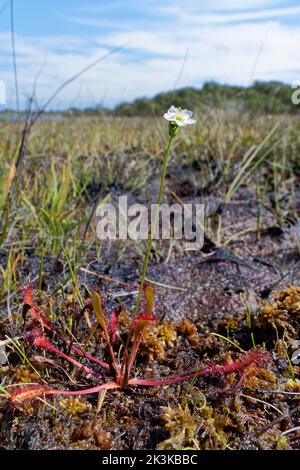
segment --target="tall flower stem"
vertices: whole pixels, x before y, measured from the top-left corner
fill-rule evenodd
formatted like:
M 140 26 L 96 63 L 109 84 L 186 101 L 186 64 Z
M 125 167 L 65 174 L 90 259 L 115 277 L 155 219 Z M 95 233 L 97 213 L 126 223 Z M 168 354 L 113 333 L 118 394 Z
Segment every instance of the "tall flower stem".
M 170 153 L 173 140 L 179 128 L 176 125 L 170 124 L 169 131 L 169 139 L 168 144 L 165 155 L 163 164 L 160 188 L 156 204 L 153 220 L 153 224 L 148 241 L 148 245 L 143 267 L 138 295 L 134 311 L 132 320 L 134 321 L 137 315 L 140 304 L 146 277 L 147 268 L 149 263 L 150 255 L 153 243 L 153 238 L 155 234 L 158 222 L 160 205 L 162 200 L 164 189 L 165 180 Z
M 121 368 L 121 378 L 124 378 L 123 382 L 123 386 L 127 386 L 129 382 L 129 377 L 130 369 L 132 366 L 132 362 L 129 355 L 129 347 L 131 338 L 134 328 L 135 320 L 138 314 L 146 277 L 147 268 L 149 263 L 150 255 L 153 243 L 153 239 L 156 233 L 157 226 L 159 221 L 159 217 L 160 207 L 163 196 L 166 175 L 168 162 L 171 150 L 172 143 L 174 138 L 178 132 L 180 127 L 196 123 L 196 119 L 192 119 L 192 112 L 186 109 L 176 108 L 172 105 L 164 116 L 164 117 L 169 123 L 169 139 L 163 163 L 161 180 L 159 192 L 155 208 L 153 220 L 151 220 L 151 226 L 150 235 L 148 239 L 148 244 L 143 267 L 138 295 L 132 318 L 130 331 L 127 337 Z

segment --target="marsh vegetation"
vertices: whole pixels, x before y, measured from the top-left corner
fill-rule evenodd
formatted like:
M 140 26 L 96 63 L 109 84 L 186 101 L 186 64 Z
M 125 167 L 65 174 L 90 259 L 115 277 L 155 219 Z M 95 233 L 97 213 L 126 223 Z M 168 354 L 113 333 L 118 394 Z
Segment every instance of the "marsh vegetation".
M 10 449 L 43 449 L 66 448 L 93 449 L 180 449 L 299 448 L 300 367 L 290 359 L 298 348 L 300 309 L 300 125 L 297 117 L 286 114 L 265 114 L 199 106 L 195 111 L 198 124 L 180 132 L 173 145 L 166 178 L 164 202 L 205 203 L 205 243 L 200 251 L 185 251 L 182 241 L 173 239 L 153 243 L 146 282 L 155 288 L 155 322 L 145 329 L 133 375 L 151 380 L 178 374 L 197 364 L 200 370 L 213 365 L 223 373 L 147 389 L 134 387 L 108 392 L 97 414 L 97 395 L 77 397 L 40 397 L 18 407 L 2 396 L 0 414 L 0 446 Z M 64 340 L 73 341 L 91 355 L 107 359 L 107 345 L 102 330 L 92 328 L 97 318 L 93 309 L 86 310 L 94 291 L 100 292 L 108 312 L 119 310 L 120 349 L 129 328 L 129 319 L 135 304 L 147 243 L 130 240 L 98 241 L 93 217 L 96 207 L 106 201 L 114 201 L 119 195 L 127 194 L 131 202 L 150 203 L 158 191 L 167 138 L 167 123 L 156 117 L 119 117 L 104 114 L 96 117 L 83 116 L 37 122 L 29 134 L 25 154 L 17 161 L 24 122 L 1 121 L 0 126 L 1 230 L 0 277 L 0 332 L 2 344 L 1 387 L 7 393 L 21 385 L 32 384 L 75 390 L 98 384 L 100 379 L 87 377 L 84 371 L 48 350 L 41 350 L 23 337 L 37 325 L 23 294 L 28 286 L 33 287 L 34 303 L 62 334 Z M 248 352 L 264 351 L 263 363 L 250 362 L 241 367 L 230 367 L 247 357 Z M 52 330 L 52 343 L 69 356 L 70 347 Z M 90 367 L 89 359 L 82 355 L 79 361 L 86 367 Z

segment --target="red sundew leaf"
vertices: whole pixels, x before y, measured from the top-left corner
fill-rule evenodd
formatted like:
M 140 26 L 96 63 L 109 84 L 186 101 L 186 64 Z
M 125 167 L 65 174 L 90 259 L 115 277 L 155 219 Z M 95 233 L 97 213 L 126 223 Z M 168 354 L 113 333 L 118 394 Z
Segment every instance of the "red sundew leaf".
M 51 332 L 55 332 L 62 341 L 69 346 L 71 344 L 65 340 L 59 332 L 53 325 L 50 320 L 46 319 L 45 315 L 39 308 L 34 305 L 32 298 L 32 288 L 28 287 L 25 291 L 24 298 L 24 303 L 30 307 L 30 311 L 35 319 L 42 327 Z M 72 344 L 71 349 L 77 353 L 98 364 L 107 369 L 111 367 L 106 363 L 86 353 L 79 348 Z M 32 333 L 33 337 L 41 336 L 41 331 L 39 328 L 35 328 Z
M 126 380 L 128 380 L 129 375 L 136 359 L 138 352 L 139 347 L 142 340 L 143 335 L 149 323 L 149 322 L 153 322 L 155 319 L 154 317 L 150 317 L 146 315 L 142 315 L 137 318 L 137 323 L 134 330 L 133 331 L 134 339 L 131 350 L 129 358 L 127 362 L 126 369 Z M 133 326 L 134 328 L 134 324 L 133 322 Z
M 84 387 L 84 385 L 80 385 L 82 384 L 76 382 L 67 372 L 63 367 L 59 365 L 53 360 L 49 358 L 42 356 L 38 355 L 34 355 L 32 358 L 33 362 L 37 364 L 49 364 L 53 367 L 60 370 L 66 375 L 68 379 L 72 384 L 77 386 L 80 387 Z
M 10 398 L 13 404 L 20 404 L 30 399 L 32 399 L 40 397 L 46 394 L 50 391 L 50 387 L 46 386 L 38 385 L 27 385 L 29 386 L 24 386 L 11 392 L 11 396 Z
M 53 327 L 50 320 L 47 319 L 44 314 L 34 303 L 32 297 L 32 289 L 33 288 L 29 287 L 25 289 L 24 299 L 24 303 L 30 307 L 30 312 L 35 320 L 44 328 L 50 331 L 53 331 Z
M 110 325 L 111 337 L 111 342 L 114 343 L 116 338 L 118 326 L 118 322 L 117 313 L 116 311 L 113 311 L 111 315 Z
M 82 364 L 71 357 L 62 352 L 56 348 L 44 337 L 37 337 L 34 341 L 34 345 L 37 347 L 48 350 L 51 352 L 60 356 L 66 360 L 70 362 L 82 370 L 86 373 L 94 376 L 99 377 L 100 375 L 92 369 Z
M 14 390 L 8 398 L 5 394 L 5 397 L 10 400 L 13 405 L 18 406 L 26 401 L 49 395 L 86 395 L 90 394 L 97 393 L 101 390 L 108 390 L 120 388 L 121 386 L 114 382 L 108 382 L 101 385 L 81 390 L 73 391 L 54 389 L 48 386 L 36 385 L 30 385 L 24 386 Z
M 71 345 L 72 352 L 73 351 L 77 353 L 77 354 L 82 355 L 91 361 L 92 361 L 100 365 L 104 368 L 106 369 L 110 369 L 110 365 L 100 360 L 89 354 L 84 352 L 79 348 L 74 345 Z M 68 344 L 70 343 L 66 342 L 67 345 L 70 345 Z
M 120 305 L 119 307 L 112 311 L 110 322 L 111 344 L 112 343 L 114 343 L 117 336 L 119 336 L 119 332 L 118 329 L 119 325 L 118 324 L 118 318 L 123 309 L 122 308 Z
M 202 373 L 210 374 L 211 375 L 226 374 L 236 372 L 242 372 L 245 367 L 252 364 L 257 366 L 265 364 L 270 361 L 270 356 L 268 352 L 260 350 L 255 350 L 253 351 L 248 351 L 245 356 L 240 359 L 233 361 L 230 364 L 212 366 L 208 368 L 203 370 Z
M 152 322 L 156 321 L 156 318 L 152 315 L 144 314 L 140 314 L 132 323 L 128 338 L 128 342 L 133 336 L 134 338 L 130 355 L 128 355 L 128 351 L 125 351 L 124 355 L 124 359 L 127 358 L 127 362 L 124 361 L 122 365 L 122 371 L 125 369 L 126 380 L 128 380 L 129 375 L 135 361 L 142 338 L 146 328 Z
M 190 379 L 200 377 L 212 375 L 214 376 L 223 374 L 227 374 L 235 372 L 240 373 L 248 366 L 252 364 L 259 366 L 270 362 L 270 355 L 265 351 L 258 350 L 254 351 L 250 351 L 241 359 L 236 360 L 229 364 L 212 366 L 198 371 L 194 369 L 187 373 L 176 377 L 152 379 L 145 379 L 135 378 L 128 381 L 128 385 L 147 386 L 162 386 L 180 382 Z
M 32 289 L 31 287 L 27 287 L 25 290 L 24 297 L 24 303 L 30 306 L 32 306 L 33 302 L 32 301 Z
M 106 369 L 110 369 L 110 365 L 89 354 L 83 351 L 78 347 L 72 344 L 66 340 L 56 331 L 56 333 L 59 338 L 62 342 L 68 346 L 70 346 L 72 351 L 73 351 L 77 354 L 82 356 L 100 365 L 104 368 Z M 39 347 L 43 347 L 42 345 L 42 341 L 40 343 L 40 339 L 41 340 L 47 342 L 47 349 L 51 350 L 50 349 L 49 344 L 53 350 L 53 347 L 46 337 L 43 336 L 43 333 L 39 327 L 37 327 L 32 330 L 28 336 L 35 344 L 36 339 L 37 340 L 38 340 L 35 346 Z M 41 346 L 38 345 L 40 344 Z
M 47 349 L 53 352 L 54 352 L 55 349 L 50 342 L 45 337 L 41 336 L 37 336 L 34 340 L 34 346 L 39 347 L 45 349 Z
M 61 395 L 86 395 L 90 394 L 97 393 L 101 390 L 110 390 L 114 389 L 121 388 L 121 385 L 119 385 L 115 382 L 108 382 L 98 386 L 97 386 L 90 388 L 77 391 L 72 391 L 52 390 L 48 393 L 50 394 Z
M 138 316 L 137 320 L 141 321 L 145 321 L 152 322 L 156 321 L 156 317 L 153 315 L 146 314 L 142 314 Z
M 148 323 L 154 322 L 156 321 L 156 317 L 152 315 L 145 314 L 141 314 L 137 316 L 137 317 L 134 321 L 132 325 L 132 330 L 136 330 L 139 324 L 139 323 L 144 322 Z

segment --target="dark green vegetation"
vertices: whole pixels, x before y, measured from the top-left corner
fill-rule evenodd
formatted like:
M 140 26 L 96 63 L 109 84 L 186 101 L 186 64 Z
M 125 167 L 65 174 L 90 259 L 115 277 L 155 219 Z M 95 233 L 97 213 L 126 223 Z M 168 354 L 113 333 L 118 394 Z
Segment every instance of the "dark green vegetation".
M 97 107 L 81 111 L 76 109 L 71 110 L 66 112 L 65 115 L 83 115 L 98 116 L 104 113 L 116 116 L 160 116 L 163 110 L 168 109 L 171 103 L 178 107 L 186 107 L 189 109 L 205 111 L 209 108 L 218 109 L 238 110 L 241 112 L 245 112 L 265 114 L 289 114 L 298 115 L 300 111 L 300 105 L 296 105 L 292 103 L 291 96 L 294 91 L 291 86 L 280 82 L 255 82 L 252 86 L 246 87 L 225 85 L 221 85 L 213 82 L 208 82 L 201 88 L 184 88 L 159 94 L 152 98 L 140 98 L 131 103 L 123 103 L 119 105 L 112 111 L 102 108 Z
M 297 116 L 279 114 L 267 116 L 227 106 L 217 109 L 205 105 L 195 113 L 199 124 L 182 130 L 175 140 L 167 176 L 165 202 L 205 202 L 205 247 L 199 252 L 185 252 L 181 242 L 173 240 L 153 244 L 148 280 L 156 283 L 156 316 L 173 323 L 157 323 L 144 337 L 133 375 L 150 379 L 177 374 L 198 362 L 200 368 L 242 360 L 244 351 L 252 350 L 256 344 L 270 353 L 267 366 L 247 368 L 242 374 L 233 373 L 213 380 L 200 378 L 189 382 L 156 388 L 108 392 L 101 412 L 97 414 L 97 397 L 59 400 L 45 397 L 47 403 L 31 401 L 24 411 L 11 408 L 6 400 L 1 400 L 0 445 L 5 448 L 218 448 L 299 448 L 299 434 L 289 431 L 297 426 L 299 399 L 300 383 L 300 369 L 289 360 L 297 349 L 296 341 L 299 336 L 299 288 L 286 288 L 289 284 L 297 286 L 300 280 L 299 184 L 300 174 L 300 125 Z M 3 359 L 0 385 L 8 391 L 19 383 L 31 383 L 72 390 L 98 384 L 49 351 L 42 352 L 19 337 L 33 320 L 24 307 L 23 289 L 30 284 L 36 289 L 36 302 L 69 341 L 74 332 L 82 348 L 91 334 L 95 318 L 93 311 L 80 316 L 94 289 L 101 291 L 109 312 L 120 305 L 123 309 L 123 329 L 128 328 L 127 312 L 132 312 L 146 245 L 129 240 L 110 243 L 97 240 L 92 216 L 94 208 L 104 200 L 115 201 L 118 195 L 128 194 L 130 202 L 152 202 L 157 193 L 168 128 L 163 118 L 150 118 L 149 111 L 144 119 L 109 116 L 72 118 L 37 123 L 30 133 L 26 152 L 16 172 L 15 165 L 24 124 L 5 122 L 0 124 L 1 232 L 0 340 L 6 340 L 7 361 Z M 87 353 L 106 358 L 107 350 L 99 328 L 91 338 Z M 172 101 L 170 96 L 155 114 L 162 115 L 172 103 L 193 109 L 193 101 Z M 55 347 L 69 352 L 55 335 L 51 339 Z M 236 346 L 213 333 L 233 341 Z
M 225 109 L 238 109 L 243 112 L 262 113 L 278 113 L 299 114 L 300 106 L 295 106 L 290 99 L 293 91 L 291 86 L 278 82 L 255 82 L 252 86 L 246 87 L 225 85 L 221 85 L 211 82 L 204 85 L 201 89 L 191 88 L 185 88 L 178 90 L 159 94 L 152 99 L 138 99 L 131 103 L 126 103 L 116 107 L 114 113 L 119 116 L 155 116 L 160 115 L 162 109 L 167 109 L 170 103 L 174 103 L 175 106 L 187 107 L 195 110 L 199 108 L 202 109 L 209 107 Z
M 225 85 L 209 82 L 205 83 L 202 88 L 195 88 L 189 87 L 167 92 L 161 93 L 152 98 L 140 98 L 130 103 L 123 103 L 117 106 L 112 110 L 99 106 L 83 109 L 72 108 L 62 113 L 65 116 L 84 116 L 97 117 L 101 116 L 136 117 L 156 117 L 161 116 L 163 110 L 167 110 L 171 103 L 178 107 L 192 109 L 196 111 L 206 112 L 208 108 L 218 109 L 237 110 L 254 114 L 287 114 L 298 115 L 300 111 L 300 105 L 293 104 L 291 98 L 292 94 L 295 90 L 290 85 L 275 81 L 271 82 L 256 82 L 248 87 Z M 53 116 L 57 119 L 60 113 L 54 112 L 47 113 L 48 116 Z M 5 115 L 11 115 L 13 111 L 7 111 L 1 114 L 3 118 Z

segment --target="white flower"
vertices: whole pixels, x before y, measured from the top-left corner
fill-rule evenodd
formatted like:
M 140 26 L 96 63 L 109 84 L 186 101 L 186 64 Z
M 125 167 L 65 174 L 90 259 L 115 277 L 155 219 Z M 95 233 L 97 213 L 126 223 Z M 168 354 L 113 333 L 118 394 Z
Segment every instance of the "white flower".
M 185 109 L 177 108 L 173 106 L 171 106 L 168 111 L 168 112 L 164 114 L 164 118 L 170 122 L 174 122 L 177 126 L 182 127 L 186 125 L 188 125 L 196 123 L 196 120 L 191 118 L 193 114 L 192 112 Z

